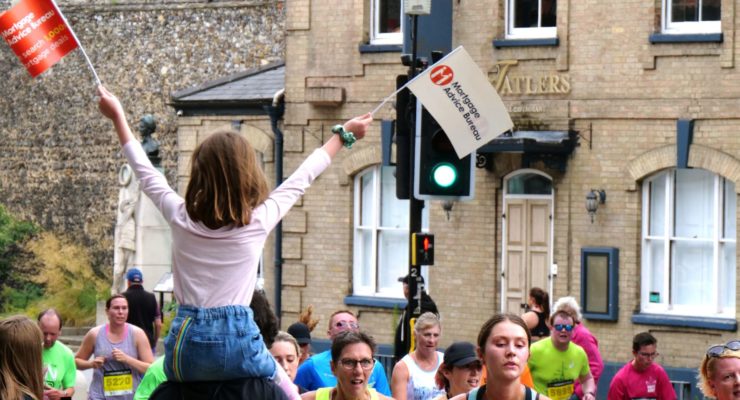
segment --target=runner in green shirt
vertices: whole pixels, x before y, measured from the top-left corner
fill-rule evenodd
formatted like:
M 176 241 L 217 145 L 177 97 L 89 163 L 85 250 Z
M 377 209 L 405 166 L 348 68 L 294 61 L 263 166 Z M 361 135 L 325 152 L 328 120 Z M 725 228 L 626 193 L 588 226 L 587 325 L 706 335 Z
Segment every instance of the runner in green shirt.
M 62 324 L 61 317 L 55 309 L 48 309 L 39 313 L 38 320 L 38 324 L 43 334 L 43 343 L 42 358 L 44 369 L 44 381 L 45 387 L 44 396 L 50 400 L 58 400 L 63 397 L 71 397 L 74 393 L 74 388 L 76 380 L 76 367 L 73 353 L 68 347 L 57 340 L 61 332 Z
M 541 340 L 531 345 L 530 356 L 528 363 L 533 379 L 536 391 L 554 400 L 567 400 L 574 394 L 574 382 L 577 378 L 583 387 L 584 396 L 582 400 L 595 400 L 596 385 L 591 374 L 587 356 L 583 348 L 571 342 L 574 321 L 573 317 L 563 311 L 558 311 L 550 317 L 551 334 L 549 338 Z

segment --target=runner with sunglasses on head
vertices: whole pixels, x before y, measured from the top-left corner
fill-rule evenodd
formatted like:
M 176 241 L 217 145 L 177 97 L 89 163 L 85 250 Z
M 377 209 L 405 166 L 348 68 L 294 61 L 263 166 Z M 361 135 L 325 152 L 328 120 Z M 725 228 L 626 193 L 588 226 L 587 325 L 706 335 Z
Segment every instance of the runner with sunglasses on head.
M 563 310 L 552 313 L 549 321 L 551 332 L 550 338 L 541 340 L 532 344 L 528 363 L 534 382 L 536 391 L 554 400 L 566 400 L 575 394 L 574 383 L 577 379 L 583 387 L 583 400 L 595 400 L 596 386 L 591 374 L 587 356 L 583 348 L 571 342 L 575 323 L 573 317 Z
M 664 369 L 654 361 L 659 354 L 657 350 L 657 339 L 648 332 L 641 332 L 634 336 L 632 352 L 634 359 L 619 370 L 612 380 L 608 392 L 608 400 L 652 399 L 663 400 L 676 400 L 676 394 L 668 376 Z
M 715 345 L 710 347 L 705 354 L 699 370 L 699 382 L 698 386 L 706 397 L 715 398 L 719 400 L 735 400 L 740 399 L 740 340 L 732 340 L 724 344 Z
M 299 366 L 294 382 L 297 385 L 311 391 L 326 387 L 334 387 L 337 383 L 337 379 L 331 366 L 332 355 L 330 349 L 311 357 Z M 333 342 L 337 336 L 343 332 L 348 331 L 359 332 L 359 324 L 355 315 L 350 310 L 340 310 L 335 312 L 330 316 L 327 335 Z M 390 390 L 383 366 L 379 362 L 375 362 L 373 366 L 372 372 L 368 379 L 367 384 L 378 392 L 385 395 L 390 396 Z
M 376 345 L 372 337 L 358 330 L 346 330 L 337 334 L 333 339 L 330 354 L 331 358 L 330 365 L 331 370 L 336 377 L 334 385 L 303 394 L 301 399 L 308 400 L 387 400 L 391 398 L 377 392 L 369 385 L 369 381 L 376 365 L 381 364 L 374 359 Z

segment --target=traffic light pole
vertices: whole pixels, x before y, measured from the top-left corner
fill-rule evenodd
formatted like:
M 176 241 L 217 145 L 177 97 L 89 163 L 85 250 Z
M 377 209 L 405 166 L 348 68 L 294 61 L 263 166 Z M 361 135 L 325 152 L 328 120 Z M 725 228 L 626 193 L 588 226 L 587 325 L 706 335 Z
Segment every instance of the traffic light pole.
M 409 254 L 409 275 L 415 284 L 409 284 L 409 298 L 407 306 L 407 314 L 414 318 L 418 317 L 421 312 L 420 308 L 421 302 L 421 275 L 420 266 L 413 265 L 412 261 L 415 257 L 412 253 L 413 249 L 413 233 L 421 231 L 422 225 L 422 214 L 424 202 L 419 200 L 414 197 L 414 167 L 412 162 L 409 169 L 409 240 L 408 244 Z M 419 64 L 417 56 L 418 15 L 412 15 L 412 57 L 411 64 L 408 75 L 410 81 L 416 75 Z M 409 144 L 409 151 L 411 155 L 415 154 L 416 136 L 415 132 L 417 127 L 420 122 L 415 120 L 414 127 L 408 136 Z M 417 115 L 414 111 L 413 115 Z

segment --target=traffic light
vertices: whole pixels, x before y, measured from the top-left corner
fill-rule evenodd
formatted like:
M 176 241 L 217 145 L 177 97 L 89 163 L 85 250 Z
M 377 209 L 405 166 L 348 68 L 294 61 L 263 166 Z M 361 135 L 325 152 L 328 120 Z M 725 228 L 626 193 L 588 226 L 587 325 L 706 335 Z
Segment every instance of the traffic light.
M 418 233 L 412 233 L 412 257 L 411 264 L 415 266 L 428 265 L 434 265 L 434 234 Z
M 474 198 L 474 153 L 461 159 L 457 155 L 446 133 L 432 116 L 421 104 L 417 101 L 417 116 L 416 139 L 414 167 L 414 197 L 421 200 L 468 200 Z

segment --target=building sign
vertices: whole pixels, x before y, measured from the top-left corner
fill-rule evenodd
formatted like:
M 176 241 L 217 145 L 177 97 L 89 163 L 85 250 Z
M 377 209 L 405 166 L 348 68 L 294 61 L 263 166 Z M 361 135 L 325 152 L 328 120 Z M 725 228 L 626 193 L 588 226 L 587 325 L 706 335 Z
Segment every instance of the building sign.
M 495 64 L 494 69 L 494 75 L 490 79 L 492 85 L 493 85 L 500 96 L 515 95 L 537 95 L 566 94 L 570 93 L 571 87 L 569 75 L 559 74 L 535 75 L 518 75 L 510 73 L 511 67 L 518 64 L 518 60 L 504 60 Z

